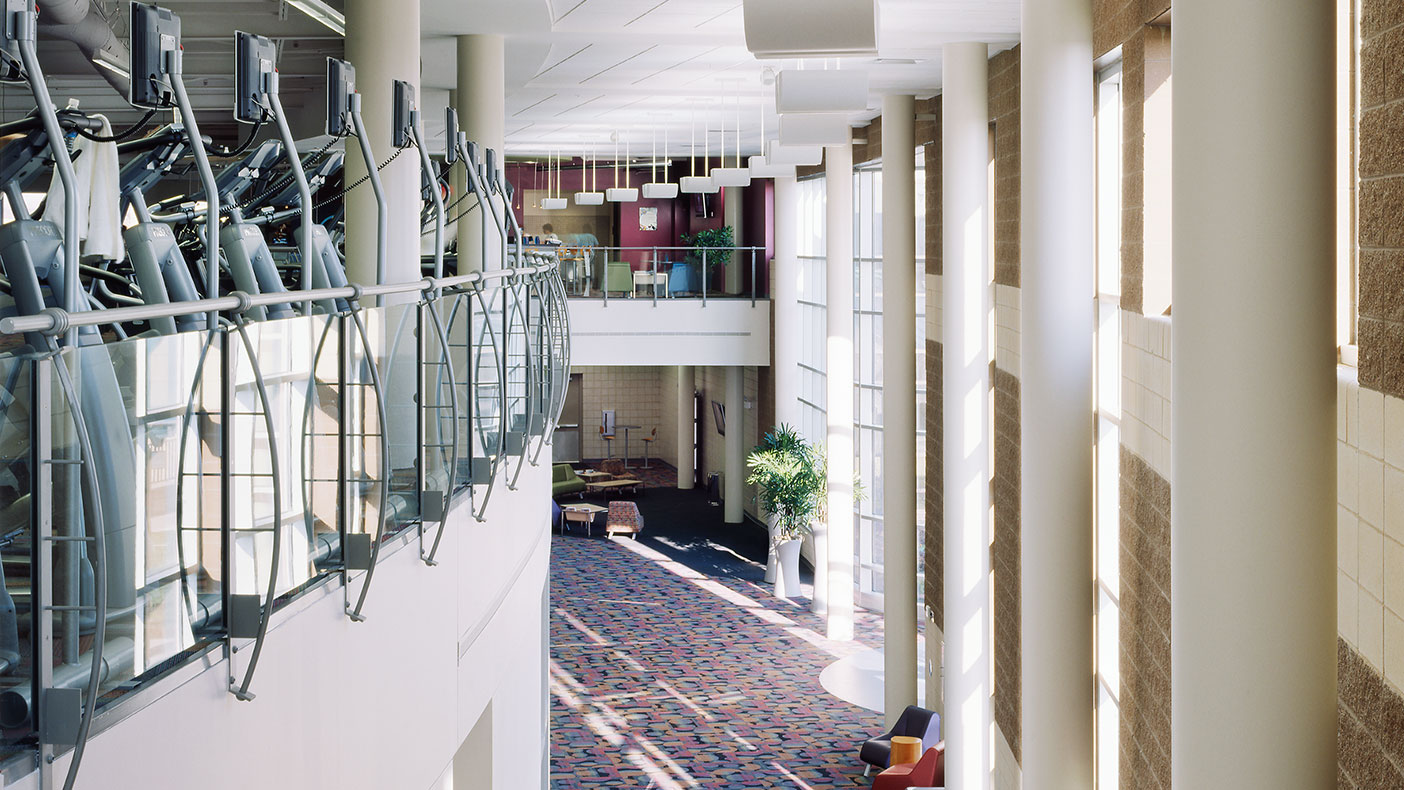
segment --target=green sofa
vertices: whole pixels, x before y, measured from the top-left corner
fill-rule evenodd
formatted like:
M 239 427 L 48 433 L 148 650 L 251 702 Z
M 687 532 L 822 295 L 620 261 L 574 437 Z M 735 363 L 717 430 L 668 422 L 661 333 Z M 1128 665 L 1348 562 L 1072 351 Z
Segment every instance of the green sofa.
M 585 481 L 578 476 L 570 464 L 554 464 L 553 469 L 553 497 L 558 497 L 563 495 L 583 493 L 587 487 Z

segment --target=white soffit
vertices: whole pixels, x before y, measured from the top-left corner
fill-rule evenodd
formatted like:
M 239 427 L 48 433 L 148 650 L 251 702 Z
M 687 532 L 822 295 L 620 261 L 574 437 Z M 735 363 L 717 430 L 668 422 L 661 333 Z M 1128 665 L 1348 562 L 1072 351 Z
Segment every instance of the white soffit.
M 778 74 L 775 88 L 776 108 L 779 113 L 840 112 L 860 113 L 868 107 L 869 74 L 863 70 L 807 70 L 785 69 Z
M 878 0 L 744 0 L 744 24 L 747 49 L 760 59 L 831 57 L 876 57 L 878 53 Z

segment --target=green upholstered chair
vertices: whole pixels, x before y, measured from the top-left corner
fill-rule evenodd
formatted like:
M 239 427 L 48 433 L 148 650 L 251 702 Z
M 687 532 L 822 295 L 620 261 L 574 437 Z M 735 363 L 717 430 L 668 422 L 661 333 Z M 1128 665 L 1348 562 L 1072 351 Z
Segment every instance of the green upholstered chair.
M 604 290 L 611 292 L 621 292 L 632 296 L 634 288 L 631 264 L 626 262 L 612 261 L 607 264 L 606 271 L 606 285 Z
M 552 469 L 553 473 L 552 491 L 554 497 L 570 494 L 578 494 L 584 492 L 586 488 L 586 482 L 578 476 L 570 464 L 555 464 Z

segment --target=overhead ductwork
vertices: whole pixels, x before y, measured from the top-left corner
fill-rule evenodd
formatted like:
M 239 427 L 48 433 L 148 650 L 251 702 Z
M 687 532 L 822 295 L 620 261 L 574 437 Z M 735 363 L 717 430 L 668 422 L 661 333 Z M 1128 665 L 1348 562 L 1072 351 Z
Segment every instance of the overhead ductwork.
M 130 60 L 127 46 L 100 15 L 92 12 L 91 0 L 37 0 L 41 34 L 73 42 L 92 63 L 96 71 L 123 97 L 128 96 L 130 83 Z
M 875 57 L 877 53 L 878 9 L 877 0 L 744 0 L 743 12 L 747 48 L 758 58 L 792 58 Z

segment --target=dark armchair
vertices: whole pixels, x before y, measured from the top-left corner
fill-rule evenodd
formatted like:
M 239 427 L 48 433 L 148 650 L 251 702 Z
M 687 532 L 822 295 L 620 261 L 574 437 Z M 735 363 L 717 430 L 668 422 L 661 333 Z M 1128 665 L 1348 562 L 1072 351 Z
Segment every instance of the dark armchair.
M 884 769 L 889 768 L 891 741 L 894 736 L 907 736 L 921 738 L 923 750 L 929 749 L 941 741 L 940 724 L 940 716 L 934 712 L 910 704 L 905 709 L 894 726 L 889 732 L 865 742 L 860 749 L 860 759 L 869 765 L 864 775 L 873 767 Z

